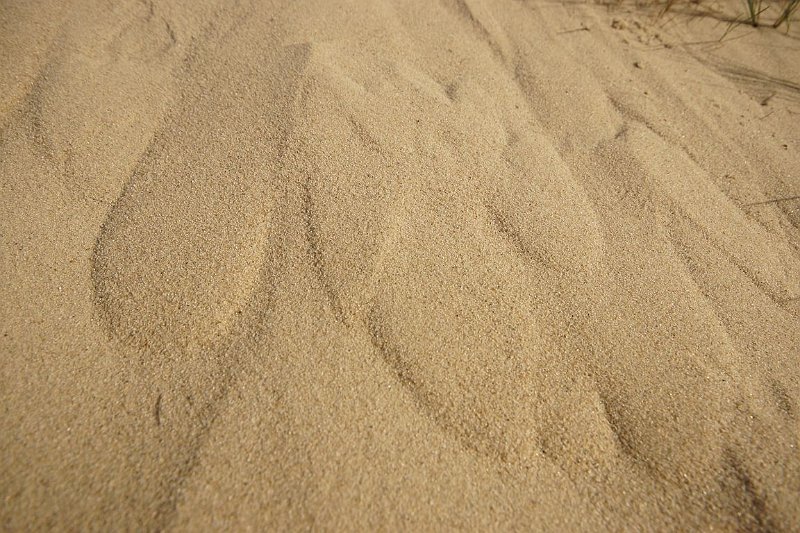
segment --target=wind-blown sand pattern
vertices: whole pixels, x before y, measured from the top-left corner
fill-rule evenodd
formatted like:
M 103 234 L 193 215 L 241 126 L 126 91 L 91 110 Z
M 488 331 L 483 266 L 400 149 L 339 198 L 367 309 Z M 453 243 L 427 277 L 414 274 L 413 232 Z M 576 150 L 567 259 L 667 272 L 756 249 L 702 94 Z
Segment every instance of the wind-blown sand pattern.
M 252 1 L 214 2 L 149 0 L 117 2 L 4 2 L 0 8 L 0 195 L 0 329 L 0 530 L 410 529 L 643 530 L 796 530 L 800 521 L 800 230 L 800 32 L 738 28 L 719 44 L 724 23 L 682 14 L 657 21 L 641 10 L 597 5 L 507 0 Z

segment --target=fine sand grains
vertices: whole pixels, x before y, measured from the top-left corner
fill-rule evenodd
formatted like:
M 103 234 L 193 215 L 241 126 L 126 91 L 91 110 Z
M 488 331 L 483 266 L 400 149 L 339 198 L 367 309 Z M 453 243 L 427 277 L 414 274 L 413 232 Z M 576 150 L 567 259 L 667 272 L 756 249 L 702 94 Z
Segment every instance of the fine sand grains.
M 725 25 L 681 10 L 661 19 L 624 7 L 511 0 L 250 1 L 130 1 L 118 2 L 4 2 L 0 7 L 0 426 L 0 530 L 156 530 L 257 529 L 794 530 L 800 522 L 800 364 L 800 48 L 798 32 L 738 27 L 720 44 Z

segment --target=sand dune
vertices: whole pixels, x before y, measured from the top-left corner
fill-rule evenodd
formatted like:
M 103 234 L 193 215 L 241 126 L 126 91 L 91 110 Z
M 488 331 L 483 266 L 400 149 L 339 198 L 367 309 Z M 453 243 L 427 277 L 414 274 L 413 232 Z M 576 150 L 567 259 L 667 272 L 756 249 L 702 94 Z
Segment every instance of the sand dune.
M 733 2 L 717 15 L 701 17 L 684 6 L 659 19 L 640 7 L 508 0 L 147 2 L 7 2 L 0 6 L 0 191 L 4 208 L 0 217 L 0 404 L 0 525 L 4 530 L 409 529 L 658 530 L 672 529 L 795 530 L 800 522 L 799 373 L 800 339 L 800 32 L 738 26 L 720 43 Z

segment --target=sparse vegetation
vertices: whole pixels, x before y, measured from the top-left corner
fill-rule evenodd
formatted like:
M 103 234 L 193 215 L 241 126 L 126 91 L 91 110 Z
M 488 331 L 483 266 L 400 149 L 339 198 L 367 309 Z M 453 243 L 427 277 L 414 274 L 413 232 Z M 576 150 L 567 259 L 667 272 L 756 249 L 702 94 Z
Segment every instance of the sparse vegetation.
M 745 0 L 748 12 L 748 22 L 754 27 L 758 26 L 758 23 L 760 16 L 768 7 L 762 7 L 762 0 Z
M 790 24 L 790 20 L 794 13 L 800 5 L 800 0 L 787 0 L 786 5 L 781 14 L 776 20 L 773 25 L 776 28 L 785 23 L 788 29 Z
M 763 12 L 767 10 L 769 6 L 763 6 L 763 0 L 744 0 L 748 10 L 747 18 L 747 22 L 755 27 L 760 26 L 760 17 Z M 780 14 L 773 23 L 773 27 L 777 28 L 782 24 L 786 24 L 787 28 L 789 27 L 791 18 L 800 3 L 800 0 L 787 0 Z
M 754 27 L 763 26 L 762 15 L 769 10 L 774 10 L 777 5 L 780 10 L 778 15 L 770 26 L 777 28 L 784 24 L 788 31 L 792 19 L 800 6 L 800 0 L 785 0 L 781 1 L 777 0 L 743 0 L 744 4 L 745 12 L 740 14 L 733 22 L 735 24 L 748 24 Z M 701 0 L 657 0 L 654 4 L 659 6 L 659 12 L 660 16 L 683 5 L 701 6 L 706 4 Z M 640 5 L 647 5 L 640 2 L 636 3 Z

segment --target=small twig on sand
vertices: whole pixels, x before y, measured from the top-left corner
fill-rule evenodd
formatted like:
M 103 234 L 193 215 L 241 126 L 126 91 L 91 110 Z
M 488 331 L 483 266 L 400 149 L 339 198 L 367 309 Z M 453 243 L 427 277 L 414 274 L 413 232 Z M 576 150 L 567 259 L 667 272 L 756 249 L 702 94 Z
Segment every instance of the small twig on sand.
M 800 195 L 795 195 L 797 196 L 793 196 L 768 200 L 764 201 L 755 202 L 744 204 L 744 206 L 751 206 L 764 205 L 772 203 L 777 203 L 787 201 L 797 200 L 800 199 Z
M 558 35 L 572 33 L 582 31 L 590 31 L 590 28 L 586 26 L 583 24 L 581 24 L 581 27 L 569 30 L 562 31 L 557 33 Z

